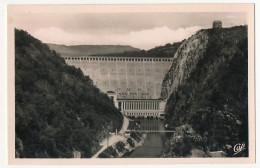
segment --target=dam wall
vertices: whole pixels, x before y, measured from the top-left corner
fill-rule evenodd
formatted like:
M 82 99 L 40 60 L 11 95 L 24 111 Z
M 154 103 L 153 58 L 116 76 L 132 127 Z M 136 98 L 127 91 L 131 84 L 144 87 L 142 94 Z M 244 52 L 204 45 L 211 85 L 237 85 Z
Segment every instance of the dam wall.
M 84 74 L 88 76 L 92 79 L 94 84 L 102 91 L 106 93 L 108 91 L 114 91 L 117 95 L 117 99 L 156 99 L 160 98 L 162 82 L 165 75 L 169 69 L 172 64 L 173 58 L 166 58 L 144 57 L 121 57 L 99 56 L 79 56 L 75 57 L 64 57 L 67 64 L 72 65 L 82 70 Z

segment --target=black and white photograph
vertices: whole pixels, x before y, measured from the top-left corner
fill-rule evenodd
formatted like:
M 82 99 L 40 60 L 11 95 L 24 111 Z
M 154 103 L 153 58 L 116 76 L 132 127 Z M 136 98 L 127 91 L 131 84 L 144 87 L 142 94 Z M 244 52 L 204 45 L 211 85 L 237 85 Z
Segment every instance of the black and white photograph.
M 84 5 L 8 5 L 8 44 L 13 47 L 9 50 L 10 78 L 9 99 L 12 112 L 8 112 L 9 126 L 9 157 L 18 162 L 33 159 L 62 159 L 69 159 L 100 162 L 112 161 L 121 158 L 122 164 L 139 159 L 165 159 L 172 164 L 176 158 L 184 161 L 192 158 L 211 159 L 239 159 L 251 163 L 254 159 L 254 120 L 254 51 L 252 33 L 254 23 L 252 22 L 254 6 L 250 4 L 197 5 L 186 4 L 185 10 L 179 10 L 180 5 L 132 5 L 103 5 L 98 6 Z

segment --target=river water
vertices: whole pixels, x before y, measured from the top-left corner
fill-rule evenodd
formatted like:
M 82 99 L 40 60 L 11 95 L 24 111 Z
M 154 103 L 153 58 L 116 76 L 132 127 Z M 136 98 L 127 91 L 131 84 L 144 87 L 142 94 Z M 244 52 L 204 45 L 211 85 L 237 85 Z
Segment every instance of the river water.
M 144 143 L 143 145 L 137 148 L 133 151 L 129 157 L 132 158 L 157 158 L 162 156 L 163 148 L 164 150 L 165 138 L 165 133 L 163 132 L 157 132 L 155 133 L 147 133 L 147 137 L 145 138 Z M 164 129 L 163 120 L 159 119 L 135 119 L 139 121 L 140 121 L 141 129 L 142 130 L 159 130 L 163 131 Z

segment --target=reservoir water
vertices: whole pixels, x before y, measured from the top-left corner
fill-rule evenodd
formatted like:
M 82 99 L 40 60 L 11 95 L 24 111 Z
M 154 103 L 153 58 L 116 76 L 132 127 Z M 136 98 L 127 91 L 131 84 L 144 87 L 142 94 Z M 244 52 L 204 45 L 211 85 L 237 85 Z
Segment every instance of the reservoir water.
M 150 133 L 148 132 L 143 145 L 137 148 L 133 151 L 129 157 L 132 158 L 157 158 L 162 156 L 163 148 L 164 150 L 165 138 L 165 133 L 163 132 L 156 132 Z M 164 129 L 164 127 L 163 120 L 157 119 L 137 119 L 135 120 L 140 122 L 141 130 L 159 130 L 163 131 Z

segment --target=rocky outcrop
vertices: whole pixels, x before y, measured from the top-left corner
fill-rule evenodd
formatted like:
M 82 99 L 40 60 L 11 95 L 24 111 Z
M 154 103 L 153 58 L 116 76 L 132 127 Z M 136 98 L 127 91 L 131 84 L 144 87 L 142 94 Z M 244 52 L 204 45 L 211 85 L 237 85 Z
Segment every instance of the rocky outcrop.
M 208 42 L 208 35 L 206 30 L 202 30 L 192 36 L 188 39 L 184 41 L 174 55 L 174 58 L 173 63 L 170 69 L 166 75 L 165 76 L 162 84 L 161 95 L 162 98 L 168 98 L 169 95 L 175 90 L 178 85 L 182 83 L 182 81 L 186 79 L 195 68 L 199 60 L 204 54 L 206 50 Z
M 201 135 L 197 134 L 196 131 L 189 125 L 188 124 L 175 128 L 175 132 L 170 138 L 167 142 L 166 145 L 165 150 L 163 154 L 163 157 L 209 157 L 209 150 L 204 146 L 203 141 L 204 141 Z
M 165 115 L 166 123 L 172 128 L 179 127 L 188 124 L 199 135 L 203 138 L 204 152 L 210 151 L 223 151 L 230 157 L 234 156 L 232 149 L 235 144 L 244 142 L 246 147 L 248 143 L 248 53 L 247 30 L 247 26 L 238 26 L 238 27 L 201 30 L 185 41 L 183 43 L 174 55 L 174 60 L 172 65 L 165 77 L 162 86 L 161 96 L 168 99 L 165 109 Z M 191 155 L 198 146 L 194 145 L 187 153 Z M 247 149 L 240 153 L 240 156 L 248 156 Z M 174 152 L 170 151 L 170 155 L 175 156 Z M 179 154 L 178 157 L 184 157 L 184 155 Z M 180 144 L 186 144 L 182 140 Z

